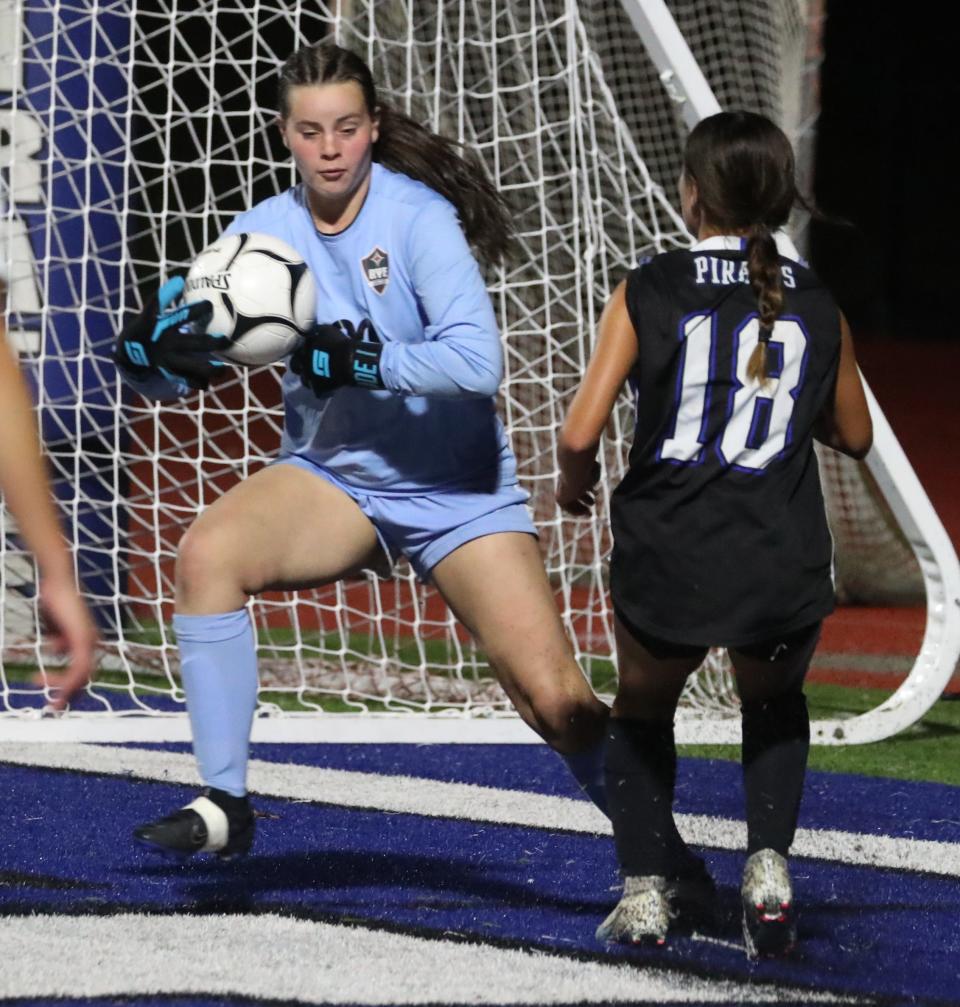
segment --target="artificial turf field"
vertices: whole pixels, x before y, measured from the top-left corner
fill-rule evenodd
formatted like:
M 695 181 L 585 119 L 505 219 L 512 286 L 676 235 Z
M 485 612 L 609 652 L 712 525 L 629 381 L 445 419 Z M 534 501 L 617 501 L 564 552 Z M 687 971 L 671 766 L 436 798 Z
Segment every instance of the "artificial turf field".
M 719 885 L 721 918 L 711 933 L 678 935 L 663 949 L 610 948 L 595 941 L 593 930 L 616 900 L 617 870 L 606 820 L 576 792 L 561 761 L 541 745 L 255 745 L 250 782 L 259 816 L 257 841 L 250 857 L 229 865 L 199 858 L 183 863 L 155 858 L 129 841 L 130 828 L 187 800 L 196 780 L 191 755 L 181 746 L 0 745 L 5 824 L 0 835 L 0 939 L 5 952 L 0 987 L 3 1002 L 167 1005 L 253 1002 L 351 1004 L 791 1003 L 960 1004 L 960 703 L 942 702 L 918 725 L 896 740 L 869 746 L 814 750 L 793 864 L 801 943 L 790 959 L 749 963 L 742 950 L 736 907 L 743 838 L 739 769 L 726 748 L 681 757 L 677 793 L 681 828 L 703 854 Z M 838 702 L 835 688 L 813 686 L 814 706 Z

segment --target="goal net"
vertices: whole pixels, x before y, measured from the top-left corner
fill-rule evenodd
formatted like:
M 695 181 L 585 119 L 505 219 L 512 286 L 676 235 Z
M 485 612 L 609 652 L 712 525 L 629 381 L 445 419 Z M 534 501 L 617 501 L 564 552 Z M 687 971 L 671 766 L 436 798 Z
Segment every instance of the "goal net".
M 487 277 L 506 348 L 506 374 L 500 404 L 538 528 L 549 574 L 581 665 L 603 695 L 614 691 L 613 638 L 605 580 L 608 492 L 622 474 L 632 423 L 631 403 L 623 401 L 610 423 L 597 521 L 571 521 L 555 508 L 556 434 L 590 352 L 597 316 L 610 291 L 641 256 L 689 243 L 673 201 L 684 127 L 670 75 L 654 62 L 623 6 L 610 0 L 359 0 L 337 3 L 139 0 L 106 5 L 0 0 L 0 173 L 6 188 L 0 226 L 9 282 L 7 326 L 35 382 L 39 419 L 81 582 L 103 629 L 101 675 L 67 721 L 158 723 L 184 711 L 172 634 L 173 562 L 180 537 L 201 509 L 276 455 L 282 421 L 278 367 L 236 372 L 214 390 L 174 404 L 154 405 L 122 389 L 110 357 L 120 320 L 169 274 L 184 269 L 239 211 L 296 181 L 274 125 L 277 69 L 295 45 L 331 36 L 365 56 L 381 84 L 382 98 L 476 150 L 513 209 L 518 237 L 515 257 Z M 322 589 L 258 597 L 249 607 L 258 632 L 262 715 L 320 713 L 506 715 L 510 707 L 481 656 L 435 593 L 402 564 L 389 577 L 370 574 Z M 797 0 L 724 0 L 701 4 L 673 3 L 677 24 L 722 106 L 757 109 L 785 122 L 804 151 L 810 118 L 799 79 L 807 24 Z M 860 600 L 924 597 L 924 563 L 956 591 L 931 547 L 927 498 L 905 505 L 899 475 L 822 458 L 845 592 Z M 40 647 L 34 570 L 6 513 L 2 513 L 0 725 L 31 717 L 44 701 L 33 680 L 52 660 Z M 688 691 L 686 707 L 700 738 L 733 736 L 735 704 L 718 654 Z M 958 637 L 943 618 L 925 643 L 927 692 Z

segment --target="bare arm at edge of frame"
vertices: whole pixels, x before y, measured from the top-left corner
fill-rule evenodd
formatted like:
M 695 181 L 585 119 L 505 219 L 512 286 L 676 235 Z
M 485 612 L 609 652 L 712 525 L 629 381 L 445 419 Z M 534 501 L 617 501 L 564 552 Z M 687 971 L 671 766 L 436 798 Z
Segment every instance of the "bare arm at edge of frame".
M 873 437 L 872 422 L 861 377 L 857 365 L 853 342 L 848 323 L 841 313 L 841 348 L 834 394 L 825 405 L 817 424 L 815 435 L 818 441 L 855 459 L 861 459 L 869 452 Z
M 62 709 L 73 695 L 89 681 L 93 668 L 97 635 L 92 618 L 75 585 L 72 560 L 63 538 L 39 444 L 30 397 L 14 355 L 7 344 L 5 328 L 0 315 L 0 484 L 8 508 L 16 520 L 20 533 L 36 559 L 40 574 L 40 603 L 48 625 L 48 641 L 56 650 L 69 653 L 69 664 L 63 672 L 48 673 L 47 680 L 58 691 L 51 704 L 54 709 Z M 4 298 L 3 288 L 0 282 L 0 309 Z
M 560 474 L 556 494 L 558 505 L 566 512 L 575 516 L 583 516 L 589 513 L 594 503 L 593 488 L 599 479 L 598 449 L 603 431 L 637 355 L 637 337 L 627 309 L 625 296 L 626 284 L 624 280 L 614 290 L 600 318 L 597 343 L 580 386 L 575 395 L 562 427 L 558 444 Z

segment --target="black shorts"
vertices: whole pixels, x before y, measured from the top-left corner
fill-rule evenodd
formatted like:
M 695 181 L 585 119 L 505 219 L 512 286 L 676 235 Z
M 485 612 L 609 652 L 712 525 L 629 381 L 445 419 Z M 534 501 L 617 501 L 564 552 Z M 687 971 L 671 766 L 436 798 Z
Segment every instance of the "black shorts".
M 819 620 L 813 624 L 751 644 L 730 648 L 752 659 L 773 662 L 784 656 L 808 649 L 812 650 L 819 636 L 822 624 Z M 633 638 L 657 660 L 694 658 L 705 653 L 707 648 L 698 645 L 680 644 L 658 638 L 640 629 L 615 607 L 615 616 Z
M 633 638 L 657 660 L 661 660 L 695 658 L 706 653 L 707 648 L 697 645 L 678 644 L 658 638 L 641 630 L 618 608 L 614 605 L 614 612 L 617 619 Z
M 796 655 L 804 651 L 809 651 L 811 658 L 819 638 L 823 622 L 819 621 L 788 633 L 779 635 L 757 643 L 730 649 L 756 660 L 773 662 Z

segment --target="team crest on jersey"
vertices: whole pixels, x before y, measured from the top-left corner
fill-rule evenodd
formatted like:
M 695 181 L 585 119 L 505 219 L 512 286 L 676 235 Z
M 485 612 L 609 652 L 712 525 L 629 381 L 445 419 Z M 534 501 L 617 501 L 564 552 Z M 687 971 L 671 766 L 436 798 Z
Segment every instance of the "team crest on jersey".
M 361 266 L 365 279 L 369 285 L 378 295 L 382 295 L 386 289 L 389 281 L 389 256 L 377 245 L 365 258 L 361 259 Z

